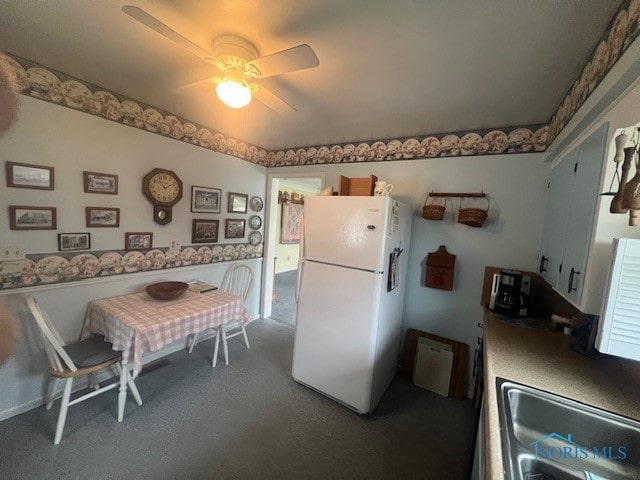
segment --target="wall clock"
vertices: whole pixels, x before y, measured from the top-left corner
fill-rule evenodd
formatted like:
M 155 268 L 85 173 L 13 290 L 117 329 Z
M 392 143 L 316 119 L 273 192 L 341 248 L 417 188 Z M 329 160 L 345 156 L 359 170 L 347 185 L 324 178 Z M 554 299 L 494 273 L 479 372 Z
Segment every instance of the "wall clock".
M 153 221 L 162 225 L 168 224 L 172 219 L 172 206 L 176 204 L 182 197 L 183 191 L 183 183 L 174 171 L 156 168 L 143 177 L 142 186 L 144 195 L 151 201 L 154 207 L 153 214 Z

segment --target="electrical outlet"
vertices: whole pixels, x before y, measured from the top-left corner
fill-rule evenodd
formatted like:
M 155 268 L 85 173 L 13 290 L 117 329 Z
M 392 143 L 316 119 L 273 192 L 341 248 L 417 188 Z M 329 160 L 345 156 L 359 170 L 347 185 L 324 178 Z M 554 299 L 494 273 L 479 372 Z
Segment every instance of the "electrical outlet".
M 171 241 L 170 245 L 170 249 L 173 250 L 180 249 L 181 247 L 180 243 L 177 241 Z
M 25 258 L 24 246 L 0 246 L 0 261 L 20 260 Z

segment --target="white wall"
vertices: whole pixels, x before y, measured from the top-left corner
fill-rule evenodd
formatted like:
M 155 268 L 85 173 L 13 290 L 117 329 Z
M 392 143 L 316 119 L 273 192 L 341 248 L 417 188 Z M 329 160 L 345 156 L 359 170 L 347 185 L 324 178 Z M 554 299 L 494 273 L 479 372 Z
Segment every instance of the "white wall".
M 288 172 L 326 172 L 326 186 L 333 185 L 336 191 L 339 174 L 351 177 L 365 177 L 371 174 L 394 185 L 392 196 L 414 207 L 414 215 L 402 328 L 415 328 L 463 342 L 470 346 L 470 358 L 467 377 L 470 381 L 476 337 L 481 334 L 476 325 L 483 320 L 480 304 L 484 266 L 489 265 L 531 270 L 536 268 L 546 197 L 546 182 L 550 168 L 544 161 L 544 153 L 494 156 L 445 158 L 359 164 L 313 165 L 291 169 L 283 168 L 273 170 L 284 177 Z M 422 205 L 430 191 L 465 192 L 485 191 L 491 200 L 490 217 L 483 228 L 478 229 L 459 224 L 455 220 L 459 202 L 448 203 L 444 221 L 429 221 L 421 217 Z M 424 287 L 424 264 L 428 253 L 436 250 L 439 245 L 446 245 L 449 252 L 457 256 L 454 288 L 451 292 Z M 472 205 L 483 206 L 480 201 Z M 468 380 L 467 389 L 472 387 Z
M 224 219 L 230 217 L 248 218 L 248 215 L 226 214 L 228 191 L 264 196 L 267 169 L 233 157 L 175 140 L 21 95 L 19 118 L 12 128 L 0 141 L 0 162 L 11 161 L 51 166 L 55 167 L 55 191 L 47 191 L 17 188 L 6 188 L 5 169 L 0 169 L 3 208 L 0 209 L 0 224 L 8 225 L 8 205 L 57 206 L 58 222 L 57 231 L 13 231 L 3 230 L 0 234 L 0 245 L 25 245 L 27 253 L 57 252 L 57 232 L 91 232 L 92 250 L 119 249 L 124 248 L 124 231 L 152 231 L 154 246 L 167 247 L 173 239 L 183 244 L 191 244 L 191 223 L 193 218 L 219 219 L 223 229 Z M 185 184 L 183 198 L 173 208 L 173 222 L 163 227 L 152 222 L 152 205 L 142 194 L 142 177 L 156 167 L 174 170 Z M 191 185 L 222 188 L 222 214 L 190 214 Z M 83 170 L 111 173 L 119 176 L 119 195 L 106 195 L 83 193 Z M 121 209 L 120 228 L 85 228 L 85 210 L 86 206 L 117 207 Z M 225 240 L 223 235 L 219 235 L 219 243 L 238 243 L 238 240 Z
M 27 254 L 57 252 L 57 232 L 91 232 L 92 250 L 123 249 L 126 231 L 153 231 L 153 247 L 167 247 L 173 240 L 185 245 L 191 244 L 192 218 L 219 219 L 222 232 L 225 218 L 249 218 L 251 211 L 244 215 L 226 214 L 226 198 L 229 191 L 265 196 L 266 169 L 232 157 L 28 97 L 21 96 L 19 118 L 10 132 L 0 139 L 0 162 L 11 161 L 51 166 L 55 168 L 55 191 L 43 191 L 6 187 L 5 168 L 0 169 L 0 188 L 2 192 L 0 211 L 0 224 L 8 226 L 8 205 L 56 206 L 58 215 L 58 230 L 26 231 L 11 231 L 5 228 L 0 231 L 0 245 L 23 245 Z M 230 262 L 225 262 L 59 284 L 0 291 L 0 295 L 10 297 L 10 304 L 20 303 L 12 294 L 33 293 L 42 304 L 66 340 L 77 339 L 88 302 L 93 299 L 139 291 L 147 284 L 166 279 L 185 280 L 197 278 L 218 284 Z M 25 333 L 14 356 L 0 370 L 0 419 L 37 405 L 43 392 L 45 365 L 37 339 L 30 335 L 30 318 L 25 314 L 22 318 Z M 173 221 L 164 227 L 152 222 L 152 204 L 142 195 L 141 178 L 155 167 L 173 169 L 184 182 L 184 197 L 173 209 Z M 190 212 L 191 185 L 222 188 L 222 214 L 194 214 Z M 119 175 L 119 195 L 84 194 L 82 180 L 83 169 Z M 86 228 L 84 206 L 107 206 L 121 208 L 120 228 Z M 254 318 L 259 315 L 262 258 L 243 261 L 254 270 L 256 281 L 253 293 L 247 303 L 250 314 Z M 218 243 L 239 243 L 239 240 L 225 240 L 221 231 Z

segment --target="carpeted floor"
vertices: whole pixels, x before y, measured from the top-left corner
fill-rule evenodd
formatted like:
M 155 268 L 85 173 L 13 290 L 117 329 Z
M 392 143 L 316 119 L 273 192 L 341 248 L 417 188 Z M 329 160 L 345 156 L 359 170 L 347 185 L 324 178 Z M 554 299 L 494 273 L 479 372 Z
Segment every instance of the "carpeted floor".
M 252 349 L 245 349 L 237 338 L 230 341 L 230 366 L 221 361 L 215 369 L 209 366 L 214 344 L 212 340 L 199 343 L 191 356 L 181 351 L 168 356 L 136 379 L 144 404 L 140 407 L 129 397 L 123 423 L 116 421 L 117 392 L 110 392 L 70 408 L 61 445 L 53 446 L 52 439 L 60 401 L 48 412 L 43 406 L 0 423 L 0 479 L 7 479 L 418 479 L 464 479 L 473 432 L 474 412 L 470 402 L 445 398 L 396 378 L 373 415 L 364 417 L 293 381 L 290 374 L 294 330 L 268 319 L 255 321 L 247 328 Z
M 295 328 L 296 316 L 296 310 L 295 293 L 297 278 L 297 270 L 275 274 L 274 289 L 275 300 L 272 304 L 272 309 L 271 318 L 279 322 Z

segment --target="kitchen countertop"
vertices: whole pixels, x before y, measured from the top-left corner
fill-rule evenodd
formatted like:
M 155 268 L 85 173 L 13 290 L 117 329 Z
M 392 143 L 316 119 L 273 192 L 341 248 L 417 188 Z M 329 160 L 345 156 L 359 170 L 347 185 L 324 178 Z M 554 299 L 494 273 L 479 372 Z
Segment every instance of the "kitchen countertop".
M 584 403 L 640 421 L 640 362 L 613 357 L 607 357 L 600 360 L 593 360 L 570 349 L 570 345 L 577 342 L 577 338 L 553 332 L 547 329 L 533 329 L 509 324 L 497 319 L 490 310 L 484 309 L 484 382 L 485 386 L 484 409 L 486 451 L 485 456 L 485 478 L 493 480 L 502 479 L 504 474 L 499 423 L 496 386 L 496 377 L 500 377 L 579 401 Z

